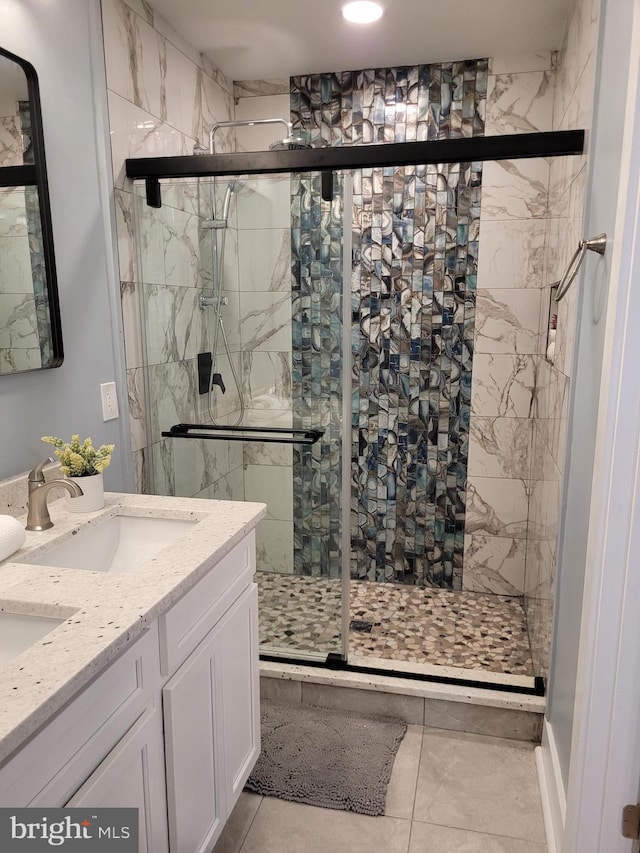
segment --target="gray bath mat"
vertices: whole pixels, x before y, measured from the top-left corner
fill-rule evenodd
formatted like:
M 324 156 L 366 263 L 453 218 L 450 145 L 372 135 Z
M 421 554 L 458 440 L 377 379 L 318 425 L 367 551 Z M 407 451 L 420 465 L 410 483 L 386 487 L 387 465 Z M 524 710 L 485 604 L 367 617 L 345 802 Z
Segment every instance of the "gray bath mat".
M 323 807 L 379 816 L 384 810 L 386 791 L 396 753 L 408 726 L 400 719 L 365 715 L 323 708 L 279 704 L 263 700 L 261 712 L 262 734 L 262 752 L 246 786 L 247 790 L 267 796 Z

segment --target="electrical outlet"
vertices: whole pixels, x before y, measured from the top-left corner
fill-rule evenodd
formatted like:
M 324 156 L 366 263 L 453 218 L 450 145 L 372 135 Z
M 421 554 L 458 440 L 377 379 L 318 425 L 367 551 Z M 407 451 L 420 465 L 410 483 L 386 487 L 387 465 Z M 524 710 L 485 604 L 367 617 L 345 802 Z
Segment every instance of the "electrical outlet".
M 103 420 L 106 421 L 117 418 L 119 415 L 115 381 L 107 383 L 102 383 L 100 386 L 102 405 Z

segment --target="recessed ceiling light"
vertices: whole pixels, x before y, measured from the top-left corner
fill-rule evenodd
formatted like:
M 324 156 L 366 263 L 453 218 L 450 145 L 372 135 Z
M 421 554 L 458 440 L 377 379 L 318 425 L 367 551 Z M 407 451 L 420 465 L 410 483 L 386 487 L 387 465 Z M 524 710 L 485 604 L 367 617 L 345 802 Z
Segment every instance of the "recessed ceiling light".
M 379 19 L 383 13 L 383 8 L 377 3 L 366 0 L 356 0 L 356 2 L 351 2 L 343 7 L 342 12 L 345 19 L 352 23 L 363 24 L 371 23 Z

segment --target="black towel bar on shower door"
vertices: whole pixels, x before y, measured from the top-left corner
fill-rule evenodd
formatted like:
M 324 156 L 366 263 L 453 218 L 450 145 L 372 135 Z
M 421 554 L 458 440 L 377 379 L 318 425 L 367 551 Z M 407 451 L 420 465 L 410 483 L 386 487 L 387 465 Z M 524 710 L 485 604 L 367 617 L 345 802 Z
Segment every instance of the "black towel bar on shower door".
M 180 423 L 161 433 L 162 437 L 215 440 L 246 441 L 256 441 L 276 443 L 301 444 L 313 445 L 325 434 L 323 430 L 316 429 L 265 427 L 227 426 L 204 424 L 194 424 Z M 247 433 L 250 435 L 241 435 L 236 433 Z

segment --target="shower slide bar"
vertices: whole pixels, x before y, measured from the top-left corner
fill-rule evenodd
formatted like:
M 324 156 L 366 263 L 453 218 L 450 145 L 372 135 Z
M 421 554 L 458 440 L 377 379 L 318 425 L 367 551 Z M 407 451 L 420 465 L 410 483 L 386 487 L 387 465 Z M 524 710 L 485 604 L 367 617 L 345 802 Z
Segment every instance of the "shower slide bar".
M 162 437 L 214 440 L 247 441 L 257 441 L 274 443 L 297 444 L 313 445 L 324 435 L 324 430 L 314 429 L 292 428 L 232 426 L 180 423 L 161 433 Z M 238 433 L 247 433 L 250 435 L 242 435 Z
M 578 247 L 575 252 L 569 264 L 567 269 L 559 282 L 555 297 L 555 302 L 558 303 L 563 299 L 571 286 L 579 270 L 587 251 L 593 251 L 601 255 L 605 254 L 607 243 L 607 237 L 604 233 L 592 238 L 579 241 Z

